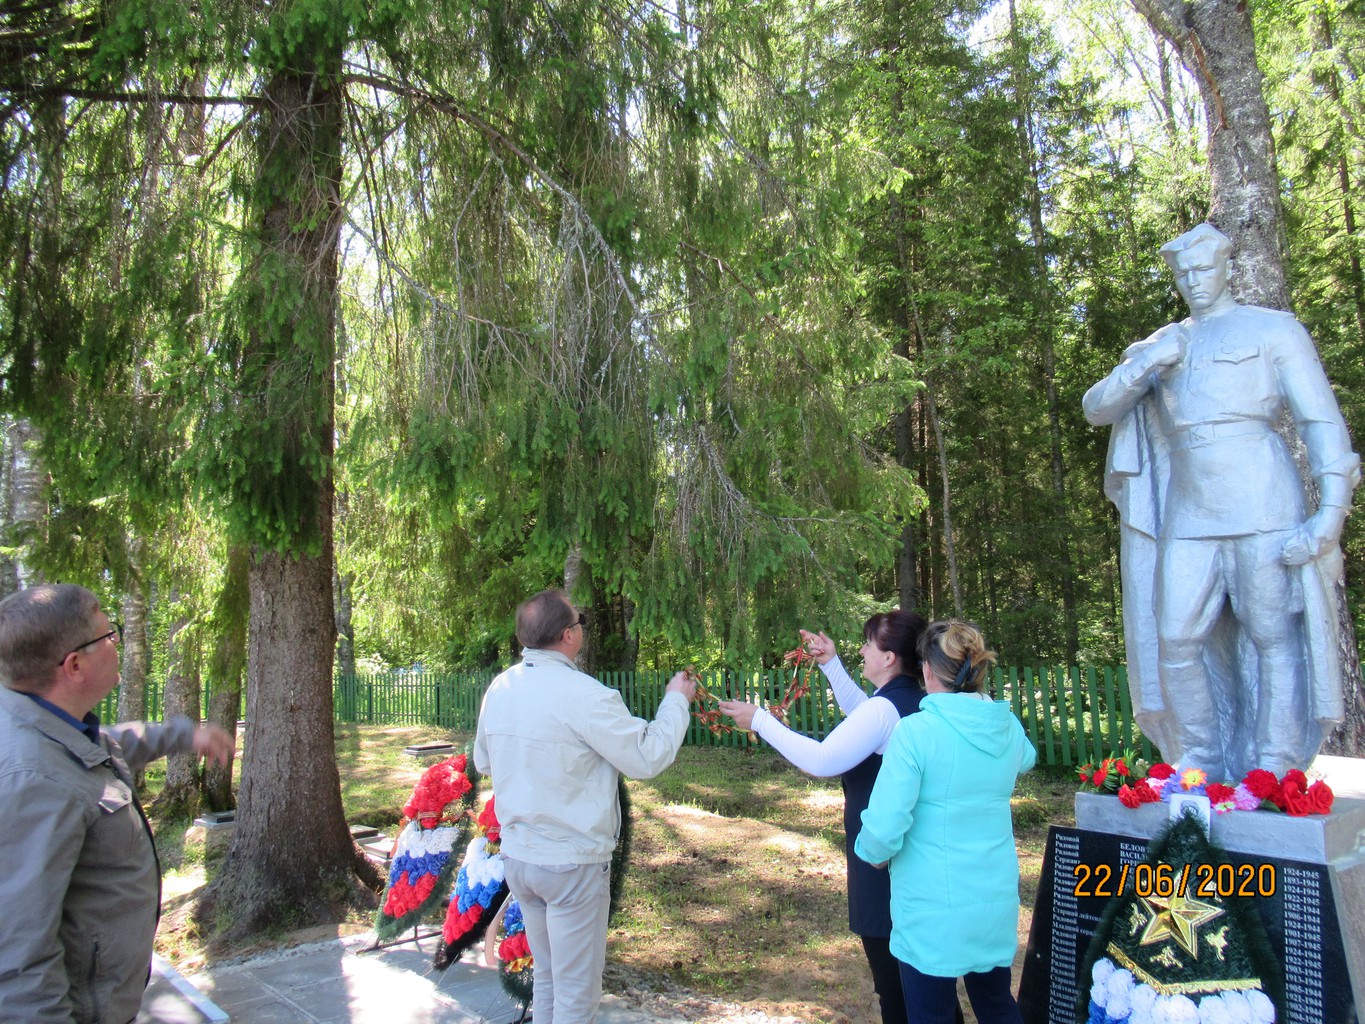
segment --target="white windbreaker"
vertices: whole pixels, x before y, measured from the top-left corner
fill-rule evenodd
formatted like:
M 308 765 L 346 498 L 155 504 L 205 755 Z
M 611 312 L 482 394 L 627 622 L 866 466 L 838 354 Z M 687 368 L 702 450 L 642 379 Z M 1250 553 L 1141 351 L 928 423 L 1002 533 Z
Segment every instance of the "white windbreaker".
M 474 754 L 476 768 L 491 777 L 502 835 L 502 853 L 515 860 L 542 865 L 609 863 L 620 828 L 617 788 L 618 773 L 637 778 L 653 778 L 673 761 L 684 737 L 689 719 L 688 701 L 681 693 L 665 693 L 652 722 L 631 716 L 620 694 L 580 671 L 562 653 L 527 648 L 521 662 L 495 678 L 485 696 L 478 723 Z

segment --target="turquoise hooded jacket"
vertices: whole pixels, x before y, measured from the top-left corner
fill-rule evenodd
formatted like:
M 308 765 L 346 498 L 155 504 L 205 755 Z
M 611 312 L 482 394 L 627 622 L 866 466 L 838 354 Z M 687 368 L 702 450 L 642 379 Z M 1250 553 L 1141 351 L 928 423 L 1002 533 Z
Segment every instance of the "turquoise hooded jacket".
M 1008 705 L 965 693 L 927 694 L 918 714 L 904 718 L 892 734 L 855 846 L 856 855 L 873 864 L 890 863 L 893 928 L 889 947 L 895 956 L 926 974 L 950 978 L 1012 964 L 1017 946 L 1019 870 L 1009 801 L 1018 775 L 1034 766 L 1037 753 Z

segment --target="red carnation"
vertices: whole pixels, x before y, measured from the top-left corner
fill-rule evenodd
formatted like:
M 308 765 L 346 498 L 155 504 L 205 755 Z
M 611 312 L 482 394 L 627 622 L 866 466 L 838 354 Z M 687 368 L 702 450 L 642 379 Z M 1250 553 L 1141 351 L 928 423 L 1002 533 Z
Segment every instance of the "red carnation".
M 1155 803 L 1160 801 L 1161 797 L 1148 783 L 1144 778 L 1133 785 L 1134 790 L 1142 803 Z
M 1084 768 L 1078 770 L 1079 781 L 1083 784 L 1089 784 L 1092 780 L 1087 772 Z M 1086 766 L 1087 769 L 1090 766 Z
M 1280 790 L 1279 783 L 1273 773 L 1263 769 L 1252 769 L 1244 779 L 1243 784 L 1249 792 L 1259 800 L 1270 800 L 1274 801 Z
M 1132 809 L 1137 807 L 1143 802 L 1134 787 L 1124 784 L 1118 790 L 1118 797 L 1123 806 Z
M 484 832 L 490 845 L 500 843 L 500 825 L 494 807 L 494 799 L 491 795 L 477 819 L 477 824 Z
M 1118 775 L 1125 777 L 1131 776 L 1130 769 L 1122 759 L 1115 759 L 1113 766 Z
M 1212 804 L 1226 803 L 1233 799 L 1234 789 L 1231 787 L 1221 783 L 1208 783 L 1205 789 L 1205 793 Z
M 1093 774 L 1091 781 L 1096 787 L 1102 786 L 1107 777 L 1108 773 L 1105 767 L 1101 766 Z
M 498 948 L 498 957 L 505 961 L 513 961 L 530 956 L 529 944 L 523 931 L 504 939 Z
M 1148 771 L 1148 776 L 1158 780 L 1166 780 L 1175 774 L 1175 769 L 1169 764 L 1161 762 L 1152 765 Z

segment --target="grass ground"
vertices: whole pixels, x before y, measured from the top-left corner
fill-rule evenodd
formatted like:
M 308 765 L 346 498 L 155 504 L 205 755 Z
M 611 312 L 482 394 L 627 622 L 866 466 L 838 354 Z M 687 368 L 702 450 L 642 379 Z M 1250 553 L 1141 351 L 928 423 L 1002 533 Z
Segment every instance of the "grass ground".
M 630 874 L 609 937 L 608 987 L 637 989 L 670 984 L 817 1024 L 873 1024 L 875 999 L 858 940 L 847 932 L 841 791 L 837 780 L 815 780 L 789 766 L 769 749 L 685 748 L 674 765 L 654 780 L 630 782 L 635 828 Z M 348 821 L 392 827 L 424 764 L 400 753 L 405 744 L 452 738 L 435 729 L 338 726 L 337 751 Z M 165 913 L 158 936 L 158 950 L 191 971 L 209 956 L 188 915 L 196 893 L 214 871 L 222 852 L 187 821 L 154 821 L 165 874 Z M 1038 770 L 1022 779 L 1013 804 L 1021 867 L 1021 954 L 1025 941 L 1049 824 L 1072 824 L 1075 783 L 1071 772 Z M 263 937 L 258 946 L 367 928 L 371 919 L 360 916 L 305 935 Z M 150 773 L 149 786 L 155 791 L 160 777 Z

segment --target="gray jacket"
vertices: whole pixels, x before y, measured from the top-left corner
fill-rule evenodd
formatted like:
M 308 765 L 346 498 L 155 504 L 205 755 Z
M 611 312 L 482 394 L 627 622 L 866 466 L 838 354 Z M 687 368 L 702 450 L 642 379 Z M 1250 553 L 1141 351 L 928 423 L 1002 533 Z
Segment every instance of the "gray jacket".
M 151 834 L 133 788 L 131 770 L 168 753 L 192 750 L 194 724 L 184 717 L 166 724 L 128 723 L 102 728 L 99 744 L 22 694 L 0 687 L 0 909 L 0 1024 L 126 1024 L 137 1015 L 148 976 L 160 897 L 160 874 Z

